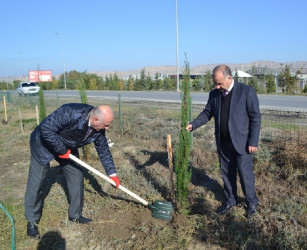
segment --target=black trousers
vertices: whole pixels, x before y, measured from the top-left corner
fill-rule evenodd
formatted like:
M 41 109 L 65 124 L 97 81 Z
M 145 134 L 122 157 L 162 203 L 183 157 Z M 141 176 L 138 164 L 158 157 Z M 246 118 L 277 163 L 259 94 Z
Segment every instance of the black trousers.
M 30 166 L 25 196 L 25 217 L 28 222 L 37 223 L 39 222 L 42 215 L 43 202 L 44 196 L 43 189 L 44 181 L 47 175 L 50 168 L 50 164 L 45 165 L 41 165 L 37 162 L 33 156 L 31 156 Z M 69 209 L 68 214 L 70 218 L 79 218 L 82 214 L 83 205 L 84 185 L 84 179 L 82 170 L 80 166 L 70 160 L 59 160 L 60 165 L 62 168 L 67 184 L 68 191 Z
M 237 186 L 237 172 L 239 174 L 242 190 L 245 196 L 246 201 L 249 206 L 258 206 L 258 199 L 256 194 L 255 185 L 255 177 L 253 172 L 252 163 L 253 160 L 252 155 L 247 153 L 242 155 L 238 154 L 233 145 L 231 141 L 227 141 L 221 140 L 220 145 L 219 158 L 222 177 L 224 184 L 224 193 L 226 201 L 226 204 L 232 205 L 236 205 L 238 203 Z

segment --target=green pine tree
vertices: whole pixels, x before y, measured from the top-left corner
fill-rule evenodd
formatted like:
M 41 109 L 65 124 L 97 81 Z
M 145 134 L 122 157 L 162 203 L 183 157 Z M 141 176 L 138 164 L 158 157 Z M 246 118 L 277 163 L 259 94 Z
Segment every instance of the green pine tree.
M 280 74 L 279 73 L 278 79 L 278 83 L 281 88 L 282 88 L 283 92 L 285 92 L 288 94 L 295 94 L 295 92 L 297 89 L 297 80 L 298 82 L 297 73 L 298 75 L 297 71 L 295 74 L 291 74 L 291 69 L 287 64 L 286 66 Z
M 271 73 L 268 77 L 268 80 L 266 82 L 266 91 L 268 94 L 275 93 L 276 91 L 275 79 L 273 75 Z
M 185 70 L 184 77 L 182 82 L 181 91 L 181 128 L 179 138 L 179 144 L 176 150 L 175 166 L 176 174 L 176 195 L 178 206 L 182 211 L 183 213 L 187 213 L 189 209 L 188 198 L 188 187 L 191 180 L 191 171 L 189 168 L 189 161 L 191 142 L 191 138 L 190 133 L 185 129 L 189 121 L 189 116 L 190 94 L 190 71 L 189 64 L 185 54 Z
M 85 104 L 89 103 L 88 102 L 86 91 L 86 84 L 83 78 L 82 78 L 79 84 L 79 91 L 81 102 L 81 103 Z M 90 150 L 89 145 L 85 145 L 82 149 L 83 149 L 84 158 L 85 158 L 87 162 L 89 159 L 90 154 Z
M 81 102 L 82 103 L 87 104 L 88 101 L 86 91 L 86 85 L 84 80 L 83 77 L 79 83 L 79 91 Z
M 42 87 L 41 86 L 39 93 L 39 120 L 41 123 L 43 119 L 46 118 L 46 111 L 44 99 L 44 91 Z

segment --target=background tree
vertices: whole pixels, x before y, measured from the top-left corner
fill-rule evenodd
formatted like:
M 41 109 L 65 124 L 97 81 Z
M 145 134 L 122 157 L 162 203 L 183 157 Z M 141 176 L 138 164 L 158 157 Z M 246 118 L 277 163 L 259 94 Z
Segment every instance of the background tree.
M 133 90 L 137 91 L 141 90 L 140 87 L 140 81 L 138 77 L 137 75 L 134 81 L 133 88 Z
M 79 87 L 78 85 L 80 98 L 81 99 L 81 103 L 86 104 L 88 103 L 88 100 L 86 90 L 86 84 L 83 78 L 79 81 Z
M 119 84 L 118 89 L 120 90 L 124 90 L 125 88 L 125 83 L 123 79 L 119 79 L 119 83 L 117 84 Z
M 2 90 L 6 89 L 4 90 L 9 90 L 10 88 L 11 87 L 8 85 L 12 85 L 7 82 L 3 80 L 0 82 L 0 89 Z
M 163 82 L 161 78 L 162 77 L 160 77 L 158 72 L 156 72 L 153 83 L 153 88 L 154 90 L 158 90 L 162 88 L 162 82 Z
M 98 88 L 97 78 L 96 77 L 92 77 L 94 78 L 89 79 L 89 88 L 87 89 L 92 90 L 97 90 Z
M 145 77 L 145 89 L 148 90 L 152 90 L 153 88 L 153 82 L 148 72 L 146 79 Z
M 66 89 L 77 89 L 77 85 L 79 80 L 81 79 L 82 73 L 79 72 L 75 70 L 66 73 Z M 64 89 L 65 86 L 64 81 L 64 74 L 61 74 L 59 78 L 59 86 L 58 84 L 59 89 Z
M 259 80 L 255 77 L 251 77 L 253 78 L 249 78 L 248 83 L 248 85 L 252 86 L 258 94 L 260 90 L 260 89 L 258 81 Z
M 40 88 L 39 93 L 39 121 L 42 122 L 42 120 L 46 118 L 46 111 L 44 99 L 44 89 L 42 88 Z
M 187 213 L 189 208 L 188 199 L 188 187 L 191 180 L 191 169 L 189 169 L 189 161 L 191 142 L 191 137 L 190 133 L 185 129 L 189 121 L 189 117 L 190 95 L 190 69 L 189 64 L 185 56 L 185 67 L 184 76 L 181 87 L 181 128 L 179 136 L 179 144 L 176 150 L 175 166 L 176 174 L 176 196 L 180 210 L 181 208 L 183 213 Z
M 273 74 L 271 74 L 267 76 L 266 85 L 266 92 L 269 94 L 274 93 L 276 92 L 275 77 L 274 78 Z
M 119 90 L 119 78 L 115 72 L 112 78 L 112 74 L 110 77 L 110 90 Z
M 133 89 L 134 91 L 134 82 L 135 82 L 133 77 L 130 75 L 128 79 L 127 86 L 128 86 L 128 90 L 132 91 Z
M 86 84 L 83 78 L 79 81 L 79 93 L 81 101 L 81 103 L 86 104 L 88 103 L 88 100 L 86 90 Z M 82 147 L 83 152 L 85 160 L 88 161 L 90 157 L 90 145 L 86 145 Z
M 146 80 L 145 73 L 145 69 L 144 67 L 141 71 L 139 79 L 138 77 L 136 77 L 134 85 L 134 90 L 137 91 L 145 90 L 146 88 Z
M 278 85 L 282 88 L 283 92 L 285 92 L 288 94 L 294 94 L 297 89 L 297 84 L 298 80 L 297 75 L 298 74 L 296 71 L 296 73 L 292 75 L 290 71 L 290 67 L 287 66 L 289 65 L 286 65 L 282 72 L 279 74 L 278 79 Z
M 58 89 L 59 82 L 60 81 L 54 78 L 53 79 L 51 83 L 51 89 L 54 89 L 52 90 L 57 89 Z
M 14 89 L 17 89 L 21 81 L 19 80 L 14 80 L 13 83 Z
M 206 71 L 204 78 L 204 91 L 207 92 L 208 92 L 214 88 L 215 87 L 211 87 L 213 86 L 212 75 L 211 77 L 211 73 L 208 69 L 208 71 Z
M 97 77 L 97 82 L 99 91 L 100 90 L 104 90 L 105 88 L 105 82 L 103 77 Z
M 201 79 L 199 77 L 195 78 L 192 82 L 192 89 L 196 91 L 200 91 L 202 87 L 201 84 Z
M 162 86 L 163 90 L 175 90 L 176 86 L 176 79 L 174 78 L 166 77 L 163 79 Z
M 110 89 L 110 87 L 112 80 L 112 75 L 110 75 L 110 77 L 107 75 L 106 74 L 105 81 L 105 89 L 108 90 Z

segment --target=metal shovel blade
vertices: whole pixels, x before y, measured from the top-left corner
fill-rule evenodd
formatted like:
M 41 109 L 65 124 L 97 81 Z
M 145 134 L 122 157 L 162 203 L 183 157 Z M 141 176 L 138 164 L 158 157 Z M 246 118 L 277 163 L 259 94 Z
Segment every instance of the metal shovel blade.
M 148 206 L 152 211 L 152 216 L 155 218 L 167 221 L 171 221 L 172 219 L 173 210 L 174 210 L 172 203 L 158 200 L 154 202 L 153 205 L 148 205 Z
M 172 217 L 173 210 L 174 210 L 172 203 L 158 200 L 153 203 L 153 205 L 149 204 L 148 202 L 129 190 L 120 184 L 118 188 L 136 199 L 144 205 L 149 207 L 152 211 L 152 216 L 155 218 L 168 221 L 171 221 Z M 116 185 L 114 181 L 97 170 L 92 167 L 75 156 L 71 154 L 69 154 L 69 158 L 87 169 L 92 172 L 99 176 L 110 183 L 115 186 Z

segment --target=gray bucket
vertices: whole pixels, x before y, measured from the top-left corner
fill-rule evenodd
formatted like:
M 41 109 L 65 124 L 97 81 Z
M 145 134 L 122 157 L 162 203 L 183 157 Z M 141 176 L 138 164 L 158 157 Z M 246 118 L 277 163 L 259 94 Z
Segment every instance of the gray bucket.
M 172 219 L 173 210 L 174 210 L 172 203 L 158 200 L 154 202 L 153 205 L 149 205 L 149 206 L 152 210 L 152 216 L 155 218 L 167 221 L 171 221 Z

